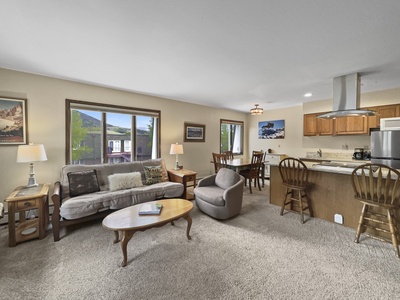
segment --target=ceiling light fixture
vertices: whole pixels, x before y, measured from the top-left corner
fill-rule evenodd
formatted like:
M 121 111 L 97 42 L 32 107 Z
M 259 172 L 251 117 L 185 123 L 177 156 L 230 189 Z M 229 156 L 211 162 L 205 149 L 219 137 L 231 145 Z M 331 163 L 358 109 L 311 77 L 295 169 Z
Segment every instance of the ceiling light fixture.
M 260 104 L 255 104 L 255 108 L 252 108 L 250 111 L 251 115 L 259 115 L 263 114 L 263 108 L 258 107 L 259 105 Z
M 312 93 L 308 93 L 304 94 L 304 97 L 311 97 L 312 95 Z

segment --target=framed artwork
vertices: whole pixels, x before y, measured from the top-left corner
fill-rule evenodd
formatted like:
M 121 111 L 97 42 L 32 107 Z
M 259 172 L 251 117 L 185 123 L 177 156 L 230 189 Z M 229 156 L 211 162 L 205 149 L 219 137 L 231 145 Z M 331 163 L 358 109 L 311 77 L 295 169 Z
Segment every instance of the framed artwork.
M 27 99 L 6 98 L 0 97 L 0 145 L 12 145 L 27 144 Z
M 276 120 L 272 121 L 269 121 L 259 122 L 258 129 L 258 138 L 261 139 L 283 139 L 285 136 L 285 121 L 283 120 Z
M 184 123 L 184 142 L 205 142 L 205 125 L 188 123 Z

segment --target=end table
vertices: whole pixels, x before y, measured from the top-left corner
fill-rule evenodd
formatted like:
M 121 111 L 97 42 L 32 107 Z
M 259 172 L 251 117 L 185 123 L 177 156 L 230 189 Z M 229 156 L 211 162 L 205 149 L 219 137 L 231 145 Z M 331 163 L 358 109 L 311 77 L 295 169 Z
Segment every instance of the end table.
M 49 218 L 49 184 L 40 184 L 39 186 L 33 187 L 29 187 L 21 186 L 16 188 L 5 201 L 8 205 L 9 235 L 9 246 L 14 247 L 17 243 L 36 238 L 43 239 L 46 235 L 46 230 Z M 26 213 L 38 209 L 38 216 L 33 215 L 33 218 L 26 218 Z M 19 213 L 19 223 L 16 227 L 15 218 L 15 214 Z
M 168 172 L 169 180 L 173 182 L 178 182 L 183 184 L 184 186 L 184 191 L 183 198 L 189 200 L 193 200 L 195 195 L 188 193 L 187 188 L 189 187 L 193 187 L 193 189 L 196 185 L 196 178 L 197 172 L 196 172 L 189 170 L 184 169 L 176 170 L 172 169 L 174 170 L 168 170 Z

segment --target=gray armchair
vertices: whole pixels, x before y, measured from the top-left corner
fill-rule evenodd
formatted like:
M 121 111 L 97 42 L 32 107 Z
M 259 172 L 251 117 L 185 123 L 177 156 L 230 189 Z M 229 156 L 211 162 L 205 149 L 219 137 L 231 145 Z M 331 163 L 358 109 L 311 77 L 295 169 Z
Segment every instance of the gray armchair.
M 198 208 L 205 213 L 217 219 L 227 219 L 239 214 L 241 210 L 242 204 L 244 184 L 244 177 L 232 170 L 225 168 L 221 168 L 218 173 L 206 177 L 199 181 L 197 187 L 194 189 L 195 201 Z

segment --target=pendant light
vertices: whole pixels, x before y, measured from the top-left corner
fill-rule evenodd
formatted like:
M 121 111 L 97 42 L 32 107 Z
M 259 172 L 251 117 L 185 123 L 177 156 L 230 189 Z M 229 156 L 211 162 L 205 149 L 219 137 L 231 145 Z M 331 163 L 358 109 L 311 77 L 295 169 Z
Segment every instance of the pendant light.
M 259 105 L 260 104 L 255 104 L 255 108 L 253 108 L 250 110 L 250 114 L 253 115 L 259 115 L 263 114 L 263 108 L 258 107 Z

